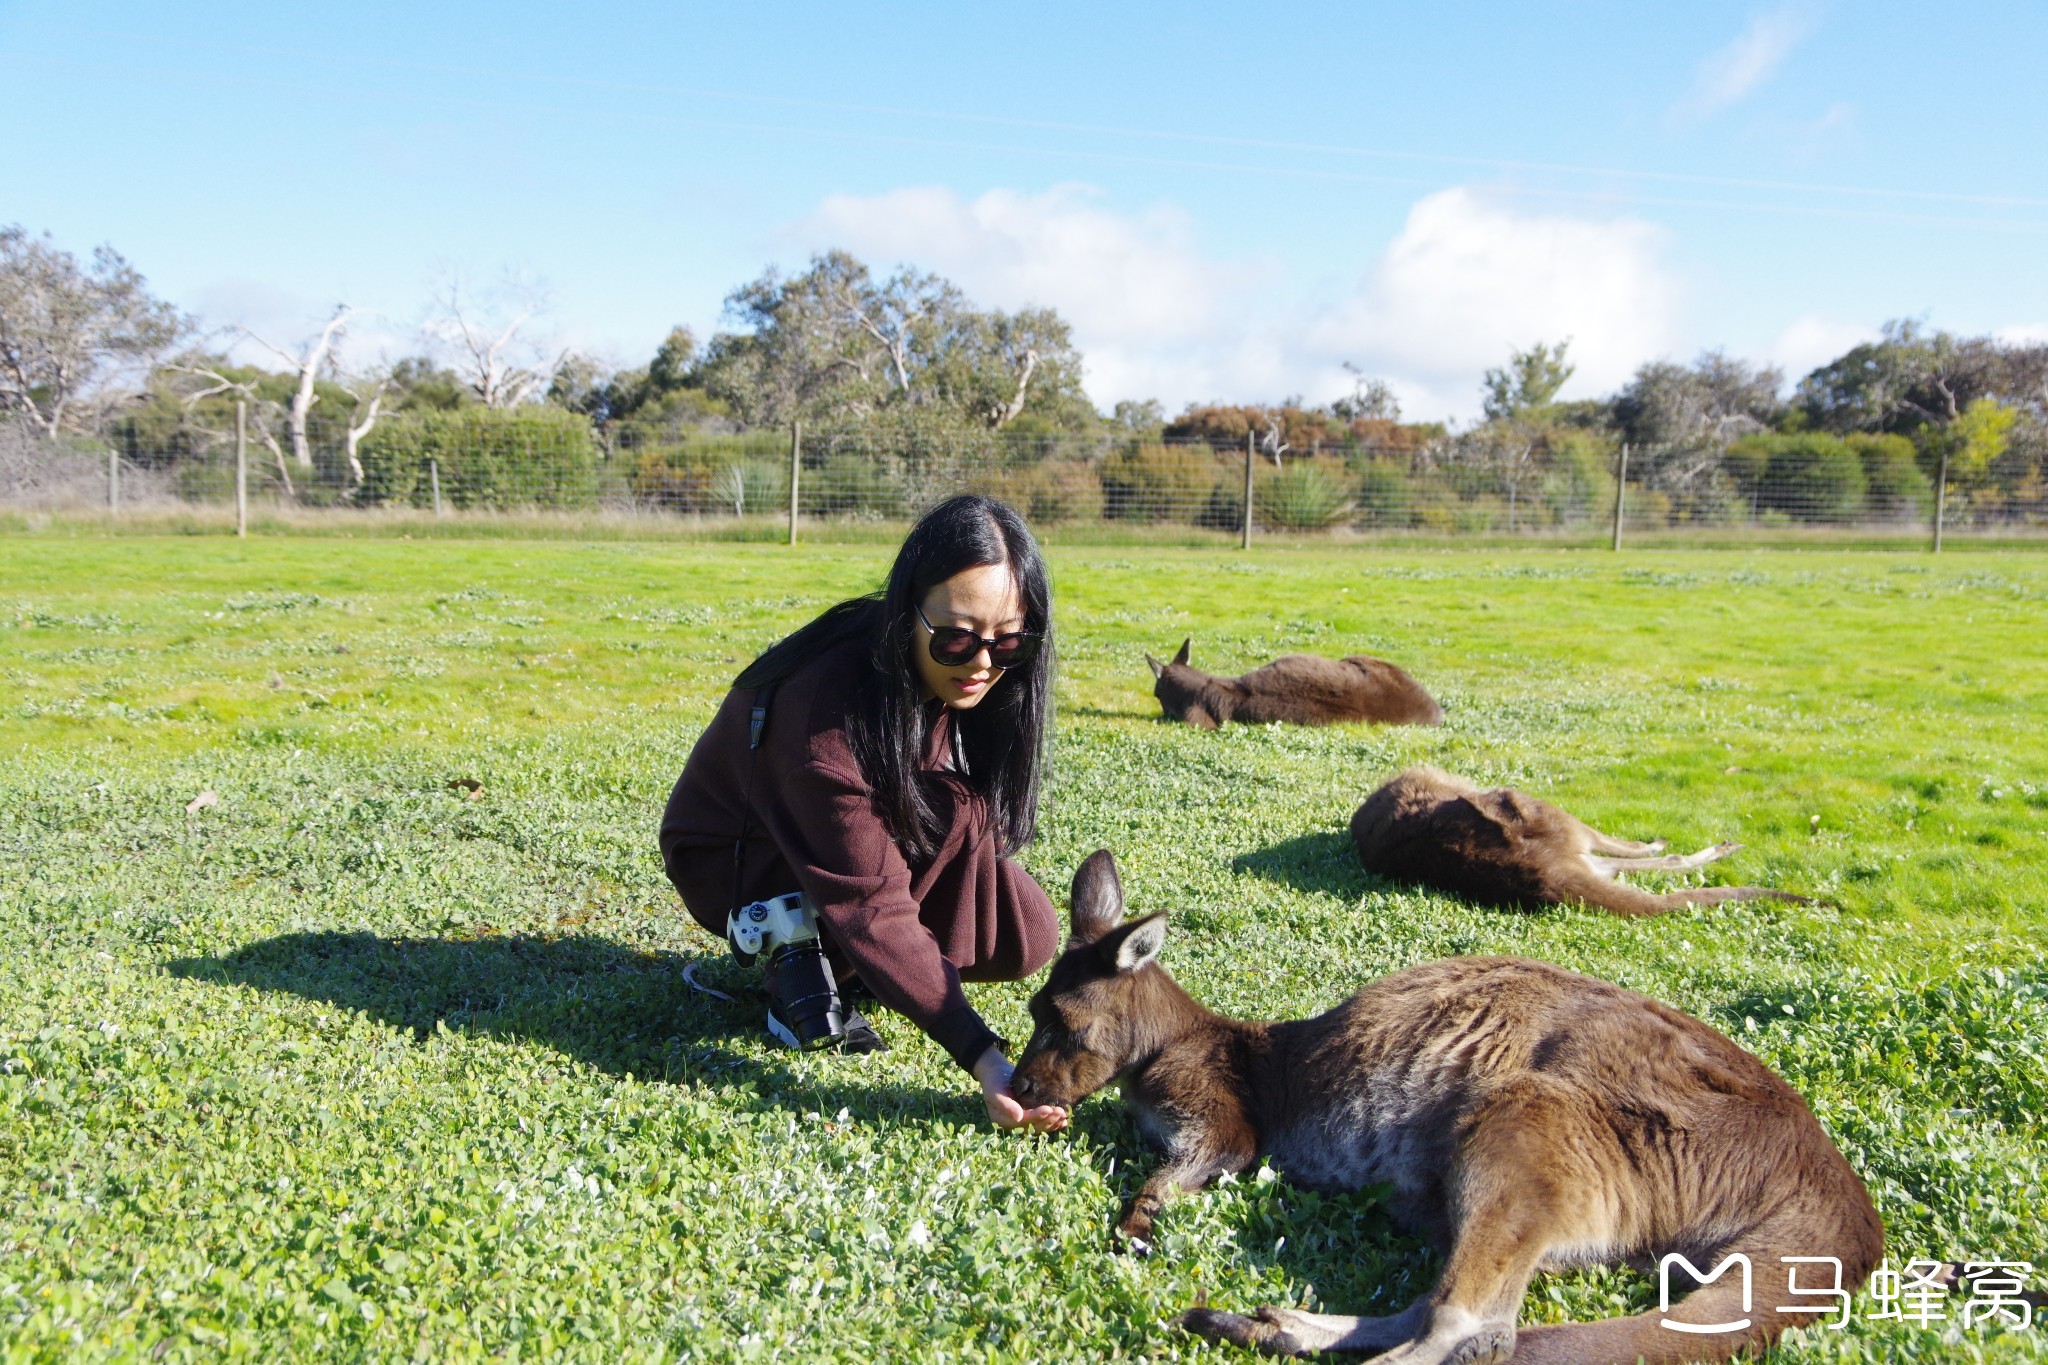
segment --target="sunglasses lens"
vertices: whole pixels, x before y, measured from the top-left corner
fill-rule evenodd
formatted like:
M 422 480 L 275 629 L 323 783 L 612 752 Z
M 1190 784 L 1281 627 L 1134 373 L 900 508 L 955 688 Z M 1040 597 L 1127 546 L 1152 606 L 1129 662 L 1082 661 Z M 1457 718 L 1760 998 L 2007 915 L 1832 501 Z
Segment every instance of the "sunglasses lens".
M 946 666 L 957 666 L 973 658 L 980 651 L 981 641 L 973 632 L 955 627 L 948 627 L 934 631 L 930 643 L 930 653 L 934 661 Z
M 1035 654 L 1039 643 L 1036 637 L 1017 634 L 1000 636 L 990 651 L 992 665 L 999 668 L 1008 669 L 1029 661 Z

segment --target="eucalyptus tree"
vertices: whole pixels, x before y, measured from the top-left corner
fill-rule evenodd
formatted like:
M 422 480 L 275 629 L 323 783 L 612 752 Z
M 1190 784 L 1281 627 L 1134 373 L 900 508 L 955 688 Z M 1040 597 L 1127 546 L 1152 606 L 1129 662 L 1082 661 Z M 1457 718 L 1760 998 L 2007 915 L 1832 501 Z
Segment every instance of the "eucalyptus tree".
M 150 362 L 192 329 L 192 322 L 170 304 L 151 294 L 143 276 L 109 245 L 96 248 L 88 265 L 57 246 L 47 234 L 37 238 L 17 225 L 0 227 L 0 411 L 13 412 L 46 435 L 90 428 L 122 380 L 143 375 Z
M 807 270 L 787 277 L 773 268 L 728 296 L 725 312 L 740 328 L 713 337 L 695 371 L 700 384 L 750 426 L 779 425 L 793 420 L 858 423 L 887 411 L 928 412 L 934 420 L 1001 430 L 1029 410 L 1073 402 L 1080 394 L 1081 361 L 1066 323 L 1051 309 L 1030 308 L 1011 313 L 976 308 L 954 283 L 908 266 L 879 281 L 864 263 L 843 250 L 814 255 Z

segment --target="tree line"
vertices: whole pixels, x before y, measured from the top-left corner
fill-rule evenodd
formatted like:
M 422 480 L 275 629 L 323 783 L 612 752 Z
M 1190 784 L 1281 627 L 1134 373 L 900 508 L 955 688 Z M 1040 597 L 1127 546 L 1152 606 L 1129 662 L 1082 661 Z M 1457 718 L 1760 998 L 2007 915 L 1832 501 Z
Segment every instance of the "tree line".
M 1461 427 L 1405 420 L 1388 384 L 1354 369 L 1352 392 L 1327 403 L 1193 404 L 1170 417 L 1157 402 L 1126 401 L 1100 413 L 1082 390 L 1083 356 L 1056 310 L 980 308 L 948 279 L 907 266 L 884 278 L 845 251 L 822 252 L 795 274 L 770 269 L 725 299 L 726 328 L 705 340 L 677 326 L 644 364 L 619 367 L 549 341 L 546 291 L 513 277 L 481 289 L 452 276 L 433 293 L 413 354 L 394 360 L 355 357 L 349 336 L 364 314 L 344 304 L 303 338 L 264 337 L 239 327 L 211 331 L 151 293 L 142 274 L 108 246 L 80 257 L 19 227 L 0 228 L 0 408 L 54 452 L 86 444 L 177 475 L 182 490 L 204 496 L 240 407 L 264 477 L 281 497 L 367 504 L 422 499 L 428 469 L 458 505 L 510 500 L 586 505 L 604 484 L 645 505 L 685 511 L 742 511 L 774 501 L 789 428 L 801 424 L 812 510 L 885 515 L 973 469 L 1044 514 L 1233 524 L 1244 515 L 1239 467 L 1248 448 L 1261 467 L 1258 516 L 1276 526 L 1483 524 L 1519 529 L 1585 519 L 1611 494 L 1618 448 L 1652 515 L 1667 521 L 1917 519 L 1942 484 L 1978 519 L 2048 518 L 2048 346 L 1956 335 L 1903 319 L 1799 379 L 1713 350 L 1688 363 L 1657 359 L 1604 399 L 1558 401 L 1573 371 L 1568 340 L 1534 342 L 1483 376 L 1480 420 Z

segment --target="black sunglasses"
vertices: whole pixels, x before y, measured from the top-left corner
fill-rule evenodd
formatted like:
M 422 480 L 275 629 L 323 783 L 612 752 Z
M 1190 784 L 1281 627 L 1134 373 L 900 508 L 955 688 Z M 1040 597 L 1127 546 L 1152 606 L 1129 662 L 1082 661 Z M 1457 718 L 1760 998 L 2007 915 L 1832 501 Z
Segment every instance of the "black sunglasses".
M 956 667 L 969 662 L 986 647 L 993 667 L 1004 671 L 1028 662 L 1038 651 L 1042 637 L 1036 632 L 1009 632 L 993 638 L 979 637 L 974 630 L 954 626 L 934 627 L 922 611 L 921 604 L 913 607 L 931 637 L 928 648 L 929 655 L 934 662 L 945 667 Z

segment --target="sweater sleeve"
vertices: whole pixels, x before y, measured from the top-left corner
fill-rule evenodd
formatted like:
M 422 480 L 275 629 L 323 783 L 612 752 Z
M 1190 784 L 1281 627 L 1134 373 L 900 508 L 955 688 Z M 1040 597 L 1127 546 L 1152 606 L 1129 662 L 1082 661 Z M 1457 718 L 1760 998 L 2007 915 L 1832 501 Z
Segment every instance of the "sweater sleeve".
M 835 944 L 882 1003 L 906 1016 L 968 1071 L 997 1038 L 966 999 L 958 971 L 920 920 L 909 866 L 873 806 L 869 787 L 847 768 L 813 755 L 785 773 L 756 807 L 763 824 L 785 856 Z

